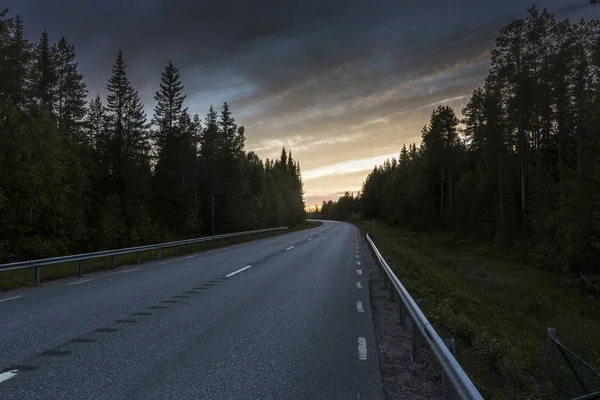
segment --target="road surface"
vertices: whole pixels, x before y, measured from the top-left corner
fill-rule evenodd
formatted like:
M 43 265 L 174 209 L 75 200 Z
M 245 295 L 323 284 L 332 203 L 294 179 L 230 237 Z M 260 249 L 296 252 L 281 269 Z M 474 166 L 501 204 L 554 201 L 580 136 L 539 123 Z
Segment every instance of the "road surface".
M 48 283 L 36 288 L 15 290 L 0 294 L 0 399 L 375 399 L 383 398 L 369 296 L 368 272 L 360 262 L 367 249 L 356 228 L 346 223 L 326 222 L 318 227 L 209 252 Z

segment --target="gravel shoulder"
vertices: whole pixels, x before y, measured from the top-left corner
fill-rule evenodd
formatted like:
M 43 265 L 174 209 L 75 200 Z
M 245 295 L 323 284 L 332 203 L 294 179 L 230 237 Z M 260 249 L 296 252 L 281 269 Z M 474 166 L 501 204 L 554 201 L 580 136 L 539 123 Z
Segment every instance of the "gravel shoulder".
M 410 360 L 411 350 L 411 327 L 404 328 L 399 325 L 399 303 L 389 301 L 389 291 L 383 289 L 383 280 L 380 274 L 375 260 L 371 253 L 367 251 L 369 263 L 369 274 L 371 304 L 383 383 L 384 394 L 388 400 L 404 399 L 408 400 L 433 399 L 442 399 L 442 384 L 440 371 L 436 361 L 428 350 L 423 345 L 423 365 L 415 364 Z

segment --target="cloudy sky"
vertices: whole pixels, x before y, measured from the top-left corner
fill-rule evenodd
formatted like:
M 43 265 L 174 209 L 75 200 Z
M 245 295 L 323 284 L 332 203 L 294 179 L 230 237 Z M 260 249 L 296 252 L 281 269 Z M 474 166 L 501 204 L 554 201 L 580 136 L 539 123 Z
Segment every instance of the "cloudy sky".
M 111 0 L 97 1 L 75 0 L 7 0 L 11 14 L 20 13 L 24 20 L 27 36 L 34 41 L 45 27 L 53 40 L 64 36 L 75 45 L 81 70 L 92 95 L 103 94 L 117 50 L 123 50 L 131 79 L 150 113 L 163 66 L 170 60 L 179 68 L 188 95 L 187 104 L 191 112 L 205 115 L 209 106 L 229 102 L 239 125 L 245 124 L 248 150 L 254 150 L 261 158 L 276 157 L 285 144 L 302 166 L 307 205 L 313 205 L 347 191 L 358 191 L 369 169 L 387 158 L 397 155 L 403 144 L 419 142 L 421 129 L 435 106 L 448 103 L 459 113 L 473 89 L 482 83 L 489 65 L 489 52 L 502 25 L 522 16 L 533 3 L 525 0 L 377 0 L 368 2 L 357 0 L 218 0 Z M 588 0 L 541 0 L 534 3 L 541 8 L 545 7 L 559 17 L 598 17 L 599 9 L 591 7 Z

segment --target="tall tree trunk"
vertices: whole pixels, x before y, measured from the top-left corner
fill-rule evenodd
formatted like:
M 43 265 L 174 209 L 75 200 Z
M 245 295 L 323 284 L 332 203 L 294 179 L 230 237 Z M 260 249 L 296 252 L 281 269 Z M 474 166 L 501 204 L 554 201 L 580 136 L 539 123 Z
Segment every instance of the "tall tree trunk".
M 499 183 L 498 190 L 499 201 L 500 221 L 500 229 L 503 230 L 505 216 L 504 207 L 504 198 L 502 184 L 502 176 L 501 155 L 499 151 L 498 156 L 498 185 Z
M 453 208 L 452 207 L 452 171 L 453 170 L 449 169 L 448 174 L 448 199 L 449 209 Z
M 440 173 L 441 178 L 440 187 L 440 216 L 443 216 L 444 214 L 444 173 L 443 168 Z
M 214 201 L 214 176 L 211 180 L 211 206 L 212 232 L 213 237 L 215 234 L 215 220 Z

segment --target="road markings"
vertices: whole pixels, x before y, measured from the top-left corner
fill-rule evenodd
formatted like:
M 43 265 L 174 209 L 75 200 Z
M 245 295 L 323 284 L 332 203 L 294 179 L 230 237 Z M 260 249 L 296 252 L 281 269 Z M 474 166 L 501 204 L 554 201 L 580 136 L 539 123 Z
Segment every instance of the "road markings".
M 360 261 L 356 261 L 357 266 L 358 265 L 361 265 L 361 262 Z
M 322 233 L 317 234 L 320 235 L 322 235 Z
M 95 279 L 85 279 L 87 280 L 82 280 L 77 282 L 69 283 L 69 285 L 76 285 L 88 282 L 93 280 Z
M 366 360 L 367 358 L 367 354 L 366 339 L 363 337 L 359 337 L 358 340 L 358 351 L 359 359 L 362 360 Z
M 362 275 L 362 270 L 361 269 L 357 269 L 357 274 Z
M 196 255 L 189 255 L 191 256 L 182 257 L 185 259 L 190 259 L 196 257 Z
M 159 263 L 162 265 L 172 262 L 174 260 L 166 260 L 168 261 L 163 261 Z
M 356 282 L 356 285 L 358 289 L 362 289 L 362 285 L 361 282 Z
M 312 236 L 311 238 L 308 238 L 308 241 L 312 240 Z
M 16 299 L 23 297 L 23 295 L 18 295 L 20 296 L 17 296 L 1 299 L 0 302 L 3 302 Z
M 16 370 L 10 370 L 1 374 L 0 375 L 0 383 L 1 383 L 17 375 L 18 371 L 18 370 L 14 369 Z
M 356 258 L 359 258 L 359 255 L 357 253 Z
M 115 272 L 116 273 L 126 273 L 135 271 L 139 269 L 140 268 L 131 268 L 133 269 L 129 269 Z
M 292 249 L 296 246 L 291 246 L 287 248 L 284 250 L 287 251 Z
M 248 269 L 252 267 L 252 265 L 248 265 L 248 266 L 242 268 L 231 273 L 226 275 L 226 278 L 232 277 L 233 276 Z
M 356 306 L 357 304 L 357 311 L 361 313 L 364 312 L 362 301 L 357 301 Z

